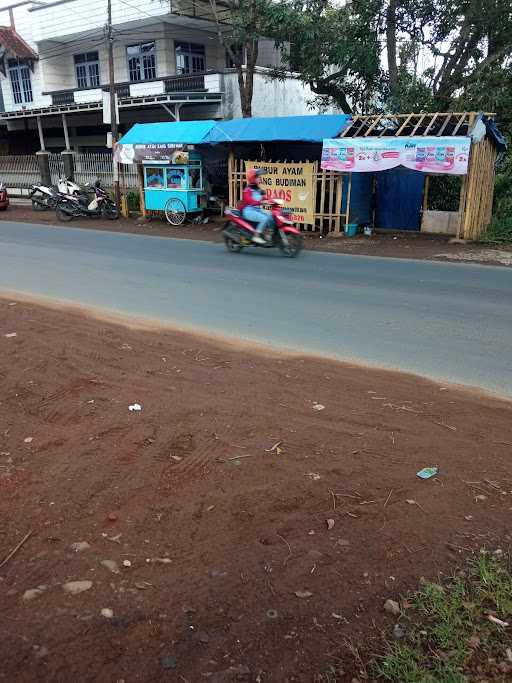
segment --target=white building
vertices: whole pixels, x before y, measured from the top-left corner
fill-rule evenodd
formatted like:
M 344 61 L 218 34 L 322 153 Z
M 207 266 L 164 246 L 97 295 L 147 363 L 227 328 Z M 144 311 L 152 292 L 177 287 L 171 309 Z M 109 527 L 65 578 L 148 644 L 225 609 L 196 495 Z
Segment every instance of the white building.
M 104 123 L 103 108 L 108 102 L 108 52 L 105 28 L 107 21 L 107 0 L 25 0 L 0 8 L 0 82 L 1 86 L 0 121 L 8 127 L 6 136 L 10 153 L 33 151 L 41 147 L 51 151 L 61 151 L 66 147 L 65 130 L 71 149 L 99 150 L 105 147 L 108 128 Z M 219 42 L 209 3 L 205 0 L 112 0 L 115 78 L 119 107 L 120 132 L 126 131 L 134 122 L 240 117 L 241 111 L 237 75 Z M 254 86 L 253 116 L 274 116 L 312 113 L 308 104 L 313 98 L 312 91 L 291 75 L 284 81 L 268 80 L 268 67 L 279 65 L 280 56 L 272 41 L 261 40 Z

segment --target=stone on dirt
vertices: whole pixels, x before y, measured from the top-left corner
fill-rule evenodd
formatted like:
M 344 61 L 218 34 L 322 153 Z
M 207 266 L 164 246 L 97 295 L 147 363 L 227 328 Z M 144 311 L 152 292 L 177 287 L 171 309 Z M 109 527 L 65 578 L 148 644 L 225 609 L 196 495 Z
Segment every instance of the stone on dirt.
M 384 604 L 384 610 L 389 613 L 395 616 L 399 615 L 401 611 L 400 608 L 399 603 L 391 599 L 388 599 Z
M 76 542 L 70 545 L 70 549 L 75 552 L 77 553 L 90 549 L 90 544 L 84 541 L 80 542 Z
M 33 600 L 37 598 L 41 595 L 46 591 L 47 587 L 46 585 L 41 585 L 36 588 L 27 590 L 23 593 L 23 601 L 28 602 Z
M 119 567 L 116 561 L 108 559 L 105 559 L 100 561 L 100 565 L 107 569 L 109 571 L 115 574 L 119 574 L 120 572 Z
M 88 590 L 93 587 L 93 582 L 89 580 L 85 580 L 81 581 L 73 581 L 65 583 L 61 586 L 66 593 L 74 595 L 84 592 Z
M 104 618 L 111 619 L 113 618 L 114 614 L 113 610 L 109 608 L 103 608 L 100 613 Z

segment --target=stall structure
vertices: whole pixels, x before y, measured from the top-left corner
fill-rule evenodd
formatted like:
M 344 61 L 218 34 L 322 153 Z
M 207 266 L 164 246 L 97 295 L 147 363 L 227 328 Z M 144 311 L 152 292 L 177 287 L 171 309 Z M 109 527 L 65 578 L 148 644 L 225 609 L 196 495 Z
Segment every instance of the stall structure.
M 397 211 L 397 206 L 404 206 L 414 195 L 418 214 L 418 227 L 424 228 L 429 218 L 428 209 L 429 177 L 436 175 L 456 175 L 462 177 L 459 206 L 453 231 L 459 238 L 477 240 L 491 222 L 496 160 L 505 143 L 496 128 L 491 114 L 461 113 L 418 113 L 390 115 L 354 116 L 337 138 L 324 140 L 321 166 L 324 170 L 374 176 L 374 188 L 384 173 L 395 169 L 402 171 L 402 191 L 383 193 L 382 201 L 388 200 L 392 211 Z M 401 176 L 395 175 L 395 190 Z
M 187 217 L 196 215 L 205 208 L 207 198 L 203 155 L 197 150 L 196 145 L 202 142 L 215 124 L 211 121 L 193 121 L 176 123 L 135 124 L 115 147 L 115 159 L 120 163 L 135 163 L 139 164 L 140 194 L 140 202 L 144 216 L 148 212 L 164 213 L 170 225 L 181 225 Z
M 239 119 L 219 122 L 209 121 L 174 122 L 136 125 L 116 144 L 115 157 L 120 163 L 138 163 L 141 169 L 141 204 L 146 212 L 163 212 L 170 223 L 177 225 L 184 221 L 186 216 L 202 209 L 205 205 L 208 182 L 213 162 L 220 168 L 221 160 L 225 160 L 224 180 L 230 205 L 236 205 L 241 198 L 248 168 L 256 166 L 266 168 L 267 174 L 261 179 L 268 198 L 281 198 L 297 224 L 304 230 L 325 232 L 342 231 L 349 220 L 348 207 L 357 204 L 357 198 L 353 196 L 350 175 L 320 169 L 323 138 L 337 136 L 351 120 L 347 115 L 304 116 Z
M 241 198 L 248 168 L 261 166 L 266 172 L 260 181 L 268 197 L 282 199 L 296 224 L 306 231 L 340 234 L 358 226 L 394 229 L 426 230 L 433 220 L 428 204 L 430 178 L 434 176 L 457 176 L 462 179 L 458 206 L 451 216 L 454 234 L 465 239 L 478 239 L 491 220 L 496 159 L 505 144 L 490 114 L 462 113 L 419 113 L 369 116 L 327 115 L 238 119 L 227 121 L 193 121 L 137 124 L 116 144 L 115 157 L 119 163 L 138 163 L 142 212 L 162 212 L 172 224 L 179 225 L 189 216 L 194 216 L 206 206 L 213 167 L 216 163 L 217 186 L 226 186 L 229 204 L 235 206 Z

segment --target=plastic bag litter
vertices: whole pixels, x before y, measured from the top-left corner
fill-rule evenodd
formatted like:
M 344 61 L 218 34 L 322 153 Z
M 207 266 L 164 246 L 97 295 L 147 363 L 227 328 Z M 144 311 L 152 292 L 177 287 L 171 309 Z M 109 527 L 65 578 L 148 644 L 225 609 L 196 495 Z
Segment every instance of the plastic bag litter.
M 428 479 L 432 477 L 437 475 L 439 473 L 439 469 L 436 465 L 432 467 L 426 467 L 417 472 L 417 476 L 422 479 Z

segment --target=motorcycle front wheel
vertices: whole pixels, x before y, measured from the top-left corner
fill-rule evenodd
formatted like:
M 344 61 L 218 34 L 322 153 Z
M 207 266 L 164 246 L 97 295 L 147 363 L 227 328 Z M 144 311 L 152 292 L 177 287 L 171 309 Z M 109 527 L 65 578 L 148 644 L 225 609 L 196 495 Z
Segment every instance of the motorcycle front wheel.
M 61 205 L 57 205 L 56 210 L 56 217 L 62 222 L 69 222 L 73 219 L 73 215 L 65 211 L 64 210 Z
M 283 256 L 290 258 L 294 258 L 298 256 L 303 247 L 303 239 L 301 235 L 296 235 L 292 234 L 286 236 L 286 243 L 282 240 L 280 241 L 279 248 Z
M 115 220 L 119 218 L 119 212 L 115 204 L 107 203 L 109 204 L 103 204 L 101 211 L 103 217 L 109 220 Z

